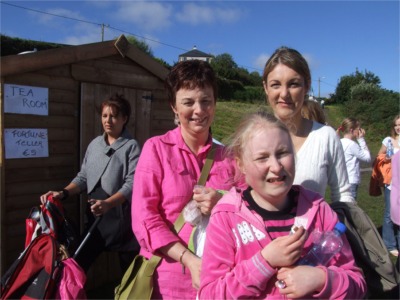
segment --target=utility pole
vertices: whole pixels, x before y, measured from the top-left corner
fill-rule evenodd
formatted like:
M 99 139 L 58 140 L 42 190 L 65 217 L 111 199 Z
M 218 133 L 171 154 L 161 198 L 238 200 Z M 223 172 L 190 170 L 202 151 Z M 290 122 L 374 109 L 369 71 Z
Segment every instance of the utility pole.
M 320 99 L 320 85 L 321 79 L 326 78 L 324 77 L 318 77 L 318 99 Z
M 103 43 L 104 39 L 104 27 L 109 27 L 109 25 L 105 25 L 103 22 L 101 25 L 101 33 L 102 37 L 101 40 Z

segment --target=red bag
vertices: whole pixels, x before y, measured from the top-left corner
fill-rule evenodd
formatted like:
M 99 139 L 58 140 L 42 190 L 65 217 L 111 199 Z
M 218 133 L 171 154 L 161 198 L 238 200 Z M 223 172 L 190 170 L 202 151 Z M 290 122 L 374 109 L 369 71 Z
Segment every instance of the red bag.
M 37 231 L 39 228 L 38 224 L 40 221 L 40 209 L 37 207 L 33 207 L 30 212 L 29 216 L 28 217 L 25 221 L 26 225 L 26 232 L 25 245 L 25 249 L 37 235 Z
M 79 238 L 75 227 L 66 216 L 64 209 L 60 201 L 49 195 L 45 204 L 44 204 L 39 207 L 33 207 L 28 217 L 25 222 L 26 224 L 26 228 L 25 249 L 32 240 L 42 233 L 49 234 L 56 238 L 59 243 L 64 245 L 71 253 L 75 251 Z
M 57 243 L 53 236 L 46 234 L 42 234 L 33 240 L 26 249 L 22 252 L 20 256 L 13 264 L 1 279 L 1 299 L 54 299 L 56 284 L 59 277 L 59 263 L 57 259 Z

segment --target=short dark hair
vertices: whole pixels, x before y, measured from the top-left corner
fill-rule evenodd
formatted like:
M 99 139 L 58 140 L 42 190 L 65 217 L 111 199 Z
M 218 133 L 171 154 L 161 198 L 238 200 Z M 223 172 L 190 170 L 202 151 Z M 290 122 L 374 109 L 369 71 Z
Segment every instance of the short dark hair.
M 175 107 L 176 101 L 176 95 L 177 91 L 183 88 L 187 89 L 202 88 L 209 86 L 213 89 L 215 103 L 217 99 L 217 82 L 215 73 L 211 66 L 208 62 L 199 60 L 188 60 L 179 62 L 172 68 L 165 81 L 165 86 L 169 102 L 172 107 Z
M 112 95 L 108 98 L 102 102 L 101 107 L 100 113 L 102 113 L 104 106 L 108 106 L 115 110 L 116 115 L 122 114 L 120 115 L 127 117 L 127 120 L 124 125 L 124 128 L 129 121 L 131 113 L 131 107 L 129 101 L 122 95 L 117 93 L 113 95 Z

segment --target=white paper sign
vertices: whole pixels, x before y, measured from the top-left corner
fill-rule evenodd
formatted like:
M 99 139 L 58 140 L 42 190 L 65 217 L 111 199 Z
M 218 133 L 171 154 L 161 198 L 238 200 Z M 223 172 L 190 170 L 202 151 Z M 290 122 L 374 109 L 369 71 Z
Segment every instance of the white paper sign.
M 48 115 L 48 88 L 36 87 L 19 85 L 11 84 L 4 84 L 4 112 L 7 113 L 28 114 L 37 115 Z
M 48 150 L 48 133 L 47 129 L 14 128 L 8 128 L 4 130 L 5 150 L 5 159 L 22 158 L 49 157 Z

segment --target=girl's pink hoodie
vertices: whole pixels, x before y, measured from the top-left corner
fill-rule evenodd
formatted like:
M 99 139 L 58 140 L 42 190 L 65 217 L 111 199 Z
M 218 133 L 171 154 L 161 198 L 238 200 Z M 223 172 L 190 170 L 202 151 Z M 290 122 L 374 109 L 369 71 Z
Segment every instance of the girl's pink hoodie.
M 222 198 L 213 210 L 207 230 L 207 237 L 203 256 L 200 288 L 199 293 L 200 299 L 237 299 L 241 298 L 260 299 L 286 299 L 275 286 L 277 269 L 271 267 L 261 255 L 261 250 L 271 241 L 265 229 L 264 222 L 260 216 L 250 211 L 242 201 L 241 194 L 233 189 Z M 366 284 L 361 269 L 356 266 L 352 252 L 346 237 L 342 235 L 344 243 L 342 250 L 330 262 L 328 266 L 318 266 L 328 274 L 326 284 L 320 293 L 311 295 L 307 298 L 342 299 L 362 299 L 366 291 Z M 336 214 L 319 194 L 306 190 L 299 186 L 292 186 L 299 191 L 297 214 L 296 218 L 303 218 L 302 223 L 310 234 L 315 229 L 322 231 L 332 230 L 338 221 Z M 311 248 L 311 239 L 310 235 L 303 248 L 304 254 Z

